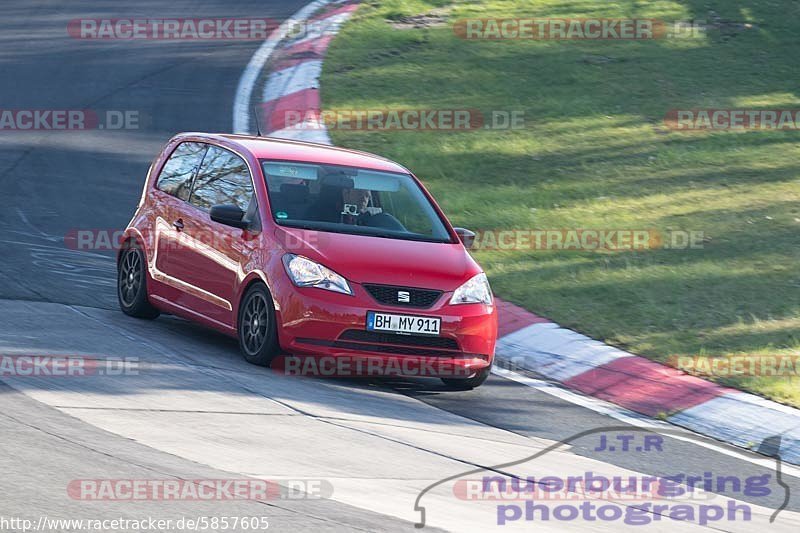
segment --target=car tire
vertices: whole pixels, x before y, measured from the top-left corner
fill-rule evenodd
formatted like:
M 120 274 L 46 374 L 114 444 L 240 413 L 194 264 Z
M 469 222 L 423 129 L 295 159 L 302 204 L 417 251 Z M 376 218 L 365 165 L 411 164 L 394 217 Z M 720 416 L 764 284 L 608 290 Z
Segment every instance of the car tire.
M 244 357 L 249 363 L 261 366 L 269 366 L 272 361 L 279 353 L 279 346 L 277 338 L 277 325 L 272 298 L 266 286 L 261 283 L 257 283 L 249 288 L 242 299 L 239 309 L 237 327 L 240 349 Z
M 468 378 L 440 378 L 451 390 L 471 390 L 480 386 L 487 380 L 491 372 L 491 365 L 477 372 L 472 376 Z
M 120 254 L 117 269 L 117 292 L 120 308 L 126 314 L 133 317 L 144 319 L 156 319 L 160 314 L 159 310 L 152 306 L 148 300 L 146 262 L 145 255 L 139 246 L 135 243 L 127 242 Z

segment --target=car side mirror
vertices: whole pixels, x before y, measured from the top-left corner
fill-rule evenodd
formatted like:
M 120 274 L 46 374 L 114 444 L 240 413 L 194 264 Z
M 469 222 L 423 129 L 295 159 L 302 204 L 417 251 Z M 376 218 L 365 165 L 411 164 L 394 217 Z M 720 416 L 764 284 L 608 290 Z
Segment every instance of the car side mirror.
M 210 218 L 214 221 L 225 225 L 243 229 L 248 229 L 249 223 L 244 220 L 245 212 L 235 205 L 216 205 L 211 207 L 210 212 Z
M 467 229 L 458 227 L 454 229 L 459 238 L 465 247 L 465 248 L 469 249 L 473 247 L 474 242 L 476 235 L 475 233 Z

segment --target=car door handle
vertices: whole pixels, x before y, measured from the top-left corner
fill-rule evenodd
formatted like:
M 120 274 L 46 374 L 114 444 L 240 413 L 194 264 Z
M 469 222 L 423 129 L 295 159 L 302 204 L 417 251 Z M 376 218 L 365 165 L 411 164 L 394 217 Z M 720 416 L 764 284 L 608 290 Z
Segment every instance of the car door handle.
M 180 231 L 184 229 L 184 224 L 182 220 L 183 219 L 178 218 L 173 224 L 173 225 L 177 231 Z

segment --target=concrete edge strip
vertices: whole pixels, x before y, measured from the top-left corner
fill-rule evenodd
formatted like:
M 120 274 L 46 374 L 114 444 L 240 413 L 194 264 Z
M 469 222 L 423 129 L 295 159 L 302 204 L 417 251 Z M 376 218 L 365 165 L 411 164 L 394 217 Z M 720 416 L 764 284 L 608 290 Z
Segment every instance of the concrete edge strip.
M 676 412 L 664 417 L 668 422 L 737 446 L 764 453 L 767 442 L 777 442 L 783 460 L 800 465 L 800 410 L 747 393 L 731 390 L 600 342 L 538 316 L 513 304 L 497 299 L 498 310 L 502 317 L 496 357 L 508 368 L 499 369 L 497 373 L 506 376 L 513 374 L 514 368 L 534 371 L 564 385 L 599 399 L 647 416 L 655 416 L 653 406 L 658 404 Z M 315 54 L 280 71 L 279 76 L 291 81 L 283 84 L 287 91 L 279 91 L 269 77 L 264 92 L 271 106 L 278 107 L 280 100 L 289 96 L 299 88 L 318 88 L 320 68 L 302 67 L 305 61 L 321 61 L 330 39 Z M 313 127 L 285 128 L 272 132 L 272 136 L 331 144 L 326 128 L 315 123 Z M 259 73 L 250 73 L 251 67 L 261 70 L 274 50 L 297 45 L 299 41 L 282 38 L 272 43 L 266 51 L 259 50 L 245 72 L 249 83 L 254 84 Z M 291 20 L 301 19 L 328 4 L 332 0 L 317 0 L 299 11 Z M 247 118 L 238 117 L 242 113 L 249 114 L 249 109 L 240 105 L 234 107 L 234 130 L 247 130 Z M 599 373 L 605 374 L 606 388 L 584 391 L 578 385 L 595 379 Z M 329 35 L 334 35 L 353 12 L 336 12 L 337 22 Z M 635 371 L 643 367 L 656 376 L 638 375 Z M 315 107 L 306 110 L 296 109 L 302 114 L 321 111 Z M 252 94 L 250 86 L 247 102 Z
M 274 100 L 280 100 L 286 95 L 310 89 L 318 89 L 318 82 L 321 72 L 323 62 L 319 59 L 308 59 L 282 70 L 276 71 L 270 74 L 264 87 L 262 100 L 265 106 Z

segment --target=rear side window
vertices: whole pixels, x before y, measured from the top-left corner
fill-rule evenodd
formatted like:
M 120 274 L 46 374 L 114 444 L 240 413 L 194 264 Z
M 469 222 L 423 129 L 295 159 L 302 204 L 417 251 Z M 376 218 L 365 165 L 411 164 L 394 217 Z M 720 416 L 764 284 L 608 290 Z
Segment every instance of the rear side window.
M 235 205 L 244 211 L 247 211 L 254 192 L 250 173 L 246 163 L 242 158 L 230 151 L 216 146 L 210 146 L 196 178 L 190 201 L 192 205 L 204 210 L 208 210 L 215 205 Z
M 158 189 L 166 193 L 177 197 L 185 201 L 189 199 L 194 174 L 201 163 L 207 147 L 204 143 L 184 142 L 177 147 L 162 168 L 156 185 Z

